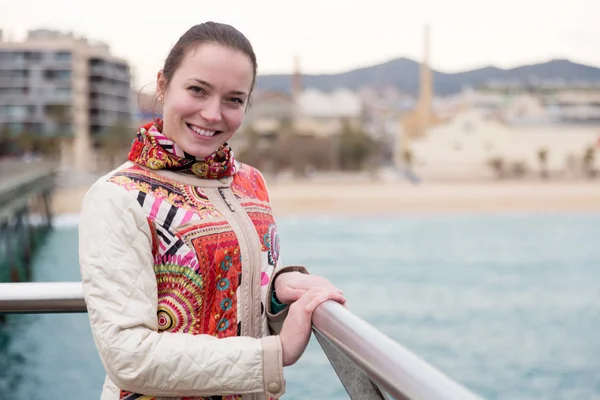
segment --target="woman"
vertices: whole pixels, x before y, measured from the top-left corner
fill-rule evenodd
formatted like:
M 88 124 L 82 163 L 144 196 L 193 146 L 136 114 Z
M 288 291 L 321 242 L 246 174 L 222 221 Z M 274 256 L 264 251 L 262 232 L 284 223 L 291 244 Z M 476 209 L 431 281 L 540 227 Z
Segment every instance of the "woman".
M 294 364 L 304 351 L 310 338 L 312 311 L 326 299 L 345 303 L 342 293 L 325 279 L 311 275 L 301 266 L 283 266 L 279 254 L 279 242 L 264 179 L 256 169 L 237 162 L 228 143 L 241 124 L 255 83 L 257 66 L 255 54 L 248 40 L 231 26 L 209 22 L 193 27 L 180 38 L 168 56 L 157 80 L 158 101 L 163 104 L 163 117 L 140 128 L 130 150 L 128 163 L 100 179 L 90 188 L 83 202 L 80 229 L 80 262 L 84 293 L 94 340 L 107 374 L 101 399 L 207 398 L 244 399 L 278 398 L 286 391 L 282 367 Z

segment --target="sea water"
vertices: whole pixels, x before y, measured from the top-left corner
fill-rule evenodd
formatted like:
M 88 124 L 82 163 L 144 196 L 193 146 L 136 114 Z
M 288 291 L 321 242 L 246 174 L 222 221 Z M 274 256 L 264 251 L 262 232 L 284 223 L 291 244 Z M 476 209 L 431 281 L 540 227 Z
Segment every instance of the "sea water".
M 338 216 L 287 217 L 279 220 L 282 255 L 286 264 L 304 264 L 312 273 L 325 276 L 345 291 L 350 310 L 448 375 L 487 399 L 600 399 L 600 214 L 511 214 L 495 215 L 462 215 L 366 217 Z M 105 374 L 94 347 L 86 314 L 12 315 L 0 329 L 0 399 L 98 399 Z M 284 399 L 345 399 L 349 398 L 314 338 L 301 360 L 295 365 L 284 370 L 288 388 Z M 63 218 L 35 257 L 35 281 L 80 281 L 77 251 L 77 219 Z

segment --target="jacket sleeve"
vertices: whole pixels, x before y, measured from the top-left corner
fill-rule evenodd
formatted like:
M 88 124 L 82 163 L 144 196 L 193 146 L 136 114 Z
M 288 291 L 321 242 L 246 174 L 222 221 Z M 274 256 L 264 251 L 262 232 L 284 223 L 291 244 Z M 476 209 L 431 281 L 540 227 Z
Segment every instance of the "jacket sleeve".
M 269 336 L 264 338 L 236 337 L 218 339 L 209 335 L 195 335 L 180 333 L 158 332 L 157 309 L 158 298 L 153 259 L 151 234 L 148 221 L 133 192 L 128 192 L 113 183 L 104 182 L 94 184 L 83 200 L 79 232 L 80 265 L 84 294 L 94 341 L 107 374 L 111 381 L 121 389 L 149 396 L 173 397 L 239 394 L 263 392 L 276 399 L 285 392 L 281 343 L 278 336 Z
M 273 310 L 273 300 L 274 294 L 274 283 L 277 277 L 282 273 L 297 271 L 303 273 L 308 274 L 307 269 L 303 266 L 284 266 L 281 256 L 280 257 L 275 268 L 271 279 L 268 285 L 267 294 L 267 307 L 266 314 L 269 327 L 271 334 L 278 335 L 288 314 L 289 306 L 284 307 L 282 310 Z M 260 188 L 266 192 L 267 200 L 273 210 L 269 190 L 264 177 L 259 170 L 254 168 L 257 178 L 257 182 Z
M 289 312 L 289 306 L 287 306 L 281 310 L 274 310 L 272 301 L 269 301 L 267 307 L 267 319 L 270 330 L 273 335 L 278 335 L 281 331 L 284 322 Z M 275 270 L 273 276 L 273 277 L 269 283 L 267 293 L 269 293 L 269 298 L 272 298 L 275 289 L 274 284 L 277 277 L 282 273 L 297 271 L 299 272 L 309 274 L 305 267 L 301 266 L 286 266 Z

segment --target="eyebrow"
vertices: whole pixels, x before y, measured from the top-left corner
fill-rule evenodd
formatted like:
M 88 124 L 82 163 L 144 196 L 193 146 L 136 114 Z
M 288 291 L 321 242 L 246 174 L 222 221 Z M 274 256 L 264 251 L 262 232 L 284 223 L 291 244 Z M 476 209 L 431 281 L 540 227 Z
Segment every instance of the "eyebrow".
M 210 89 L 214 89 L 214 86 L 207 82 L 206 81 L 194 78 L 188 80 L 191 80 L 196 81 L 196 82 L 209 88 Z M 247 93 L 242 91 L 238 91 L 234 90 L 229 92 L 230 94 L 242 96 L 247 96 Z

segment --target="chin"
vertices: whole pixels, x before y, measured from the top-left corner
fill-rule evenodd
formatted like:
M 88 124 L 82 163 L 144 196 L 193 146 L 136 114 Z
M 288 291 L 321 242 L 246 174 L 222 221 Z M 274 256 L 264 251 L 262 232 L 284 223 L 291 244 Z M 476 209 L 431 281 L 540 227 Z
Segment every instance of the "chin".
M 192 146 L 187 150 L 183 150 L 187 153 L 194 156 L 198 158 L 205 158 L 213 154 L 219 147 L 218 145 L 217 147 L 213 146 L 209 147 L 205 146 Z

